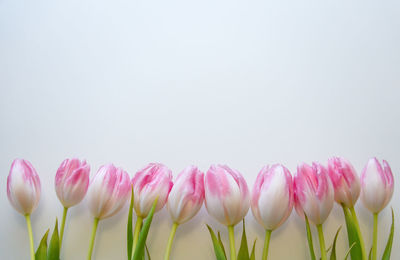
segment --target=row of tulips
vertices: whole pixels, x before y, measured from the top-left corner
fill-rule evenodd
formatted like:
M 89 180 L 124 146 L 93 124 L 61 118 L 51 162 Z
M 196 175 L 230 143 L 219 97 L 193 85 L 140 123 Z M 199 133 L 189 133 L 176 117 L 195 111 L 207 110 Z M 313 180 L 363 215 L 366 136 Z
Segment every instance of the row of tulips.
M 251 254 L 242 252 L 247 245 L 240 247 L 238 256 L 235 248 L 234 227 L 244 219 L 250 207 L 255 218 L 266 231 L 262 259 L 267 259 L 271 233 L 285 222 L 294 207 L 299 215 L 305 219 L 311 259 L 316 259 L 314 251 L 309 223 L 309 219 L 317 228 L 322 260 L 327 259 L 327 251 L 322 226 L 332 210 L 335 201 L 342 207 L 346 222 L 349 246 L 348 254 L 353 259 L 367 259 L 366 250 L 354 207 L 360 194 L 364 206 L 373 213 L 373 242 L 369 258 L 377 260 L 377 242 L 378 214 L 388 205 L 393 193 L 393 176 L 389 164 L 383 160 L 383 165 L 375 158 L 370 159 L 359 177 L 351 164 L 344 158 L 335 157 L 328 160 L 327 166 L 315 162 L 310 165 L 303 163 L 298 166 L 294 178 L 286 167 L 280 164 L 268 165 L 262 168 L 257 177 L 251 193 L 243 176 L 237 171 L 225 165 L 212 165 L 205 175 L 196 166 L 188 166 L 178 175 L 174 183 L 171 170 L 162 164 L 151 163 L 136 173 L 132 180 L 126 171 L 111 164 L 101 166 L 95 175 L 89 181 L 90 167 L 85 161 L 77 159 L 65 159 L 55 174 L 55 187 L 56 193 L 64 209 L 60 229 L 56 226 L 48 247 L 46 232 L 35 254 L 30 216 L 37 206 L 40 198 L 41 188 L 39 176 L 33 166 L 27 160 L 17 159 L 12 163 L 7 182 L 7 195 L 12 206 L 26 218 L 30 241 L 31 259 L 59 259 L 68 209 L 81 202 L 86 195 L 89 209 L 94 218 L 92 234 L 87 259 L 91 259 L 97 228 L 100 220 L 114 216 L 130 198 L 131 204 L 128 220 L 127 236 L 128 260 L 143 259 L 146 239 L 153 215 L 166 205 L 173 222 L 165 253 L 165 260 L 169 259 L 173 240 L 178 226 L 193 218 L 200 209 L 204 200 L 208 213 L 228 228 L 231 260 L 255 259 L 254 246 Z M 223 243 L 218 232 L 218 239 L 213 230 L 209 227 L 217 260 L 227 259 Z M 392 229 L 382 259 L 389 259 L 393 237 Z M 136 225 L 132 226 L 132 214 L 133 208 L 136 214 Z M 336 254 L 333 246 L 331 256 Z

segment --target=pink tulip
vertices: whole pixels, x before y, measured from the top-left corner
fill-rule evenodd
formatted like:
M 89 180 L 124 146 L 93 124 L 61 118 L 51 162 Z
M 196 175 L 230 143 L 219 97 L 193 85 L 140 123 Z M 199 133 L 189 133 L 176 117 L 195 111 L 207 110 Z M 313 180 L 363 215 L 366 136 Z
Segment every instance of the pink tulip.
M 392 172 L 390 167 L 387 161 L 383 160 L 383 169 L 379 161 L 375 158 L 371 158 L 363 170 L 361 176 L 361 198 L 365 207 L 369 209 L 373 213 L 378 213 L 385 208 L 391 199 L 393 193 L 394 185 L 394 181 Z
M 246 182 L 242 175 L 237 171 L 232 169 L 225 165 L 212 165 L 207 172 L 205 178 L 205 204 L 209 214 L 215 218 L 221 223 L 228 226 L 233 226 L 242 220 L 247 213 L 250 205 L 250 196 L 248 187 Z
M 287 168 L 280 164 L 276 164 L 271 166 L 266 166 L 260 171 L 258 175 L 252 191 L 251 202 L 251 206 L 253 214 L 259 223 L 267 230 L 274 230 L 284 223 L 289 216 L 292 210 L 294 202 L 293 187 L 293 183 L 291 174 Z
M 157 204 L 155 210 L 156 212 L 163 208 L 166 203 L 169 193 L 173 185 L 172 178 L 172 171 L 162 164 L 156 163 L 150 163 L 149 165 L 137 172 L 132 181 L 133 188 L 134 194 L 134 207 L 136 214 L 142 218 L 146 218 L 151 209 L 152 205 L 158 196 Z
M 92 214 L 95 218 L 102 219 L 110 217 L 116 214 L 124 205 L 129 198 L 131 193 L 131 187 L 130 178 L 127 172 L 120 168 L 115 167 L 113 164 L 108 164 L 100 167 L 90 183 L 87 195 L 90 209 Z
M 197 167 L 193 166 L 188 166 L 179 174 L 172 188 L 168 198 L 167 205 L 169 212 L 174 223 L 181 224 L 191 219 L 200 209 L 203 203 L 204 199 L 204 175 Z
M 89 183 L 90 166 L 85 162 L 75 158 L 73 159 L 65 159 L 60 166 L 57 171 L 55 178 L 55 185 L 56 193 L 59 199 L 64 207 L 68 208 L 77 204 L 82 201 L 87 191 Z
M 333 187 L 328 175 L 326 168 L 320 164 L 315 162 L 310 166 L 304 163 L 297 167 L 297 172 L 294 178 L 295 207 L 298 214 L 302 217 L 305 213 L 309 219 L 316 225 L 322 224 L 327 218 L 332 210 L 334 199 L 334 192 Z
M 340 204 L 344 204 L 345 206 L 350 208 L 354 206 L 359 196 L 360 192 L 360 181 L 358 176 L 355 170 L 349 161 L 343 158 L 338 157 L 334 157 L 328 160 L 328 172 L 334 188 L 334 193 L 335 201 Z
M 40 199 L 41 191 L 41 185 L 39 177 L 36 171 L 29 161 L 21 159 L 15 159 L 12 164 L 7 180 L 7 195 L 10 202 L 15 209 L 19 212 L 24 215 L 29 215 L 36 209 Z

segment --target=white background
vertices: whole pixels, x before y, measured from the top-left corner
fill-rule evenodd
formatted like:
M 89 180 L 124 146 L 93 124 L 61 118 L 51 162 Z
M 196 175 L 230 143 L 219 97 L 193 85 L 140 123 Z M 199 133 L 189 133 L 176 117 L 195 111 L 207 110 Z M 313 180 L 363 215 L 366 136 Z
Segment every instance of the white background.
M 330 156 L 340 155 L 350 159 L 360 172 L 369 157 L 376 156 L 390 162 L 398 185 L 400 168 L 400 1 L 340 1 L 190 0 L 40 1 L 0 0 L 0 195 L 0 259 L 28 259 L 28 240 L 24 218 L 9 205 L 6 195 L 6 177 L 13 158 L 20 157 L 30 160 L 36 168 L 42 180 L 42 199 L 32 218 L 36 246 L 46 229 L 53 226 L 55 218 L 61 216 L 61 206 L 54 192 L 54 175 L 63 158 L 75 156 L 87 159 L 92 167 L 92 174 L 104 163 L 112 162 L 125 168 L 131 175 L 150 162 L 162 162 L 171 168 L 175 174 L 191 163 L 206 171 L 211 163 L 225 163 L 242 172 L 251 187 L 263 164 L 282 162 L 293 172 L 299 162 L 326 161 Z M 226 242 L 226 229 L 208 216 L 204 206 L 199 215 L 178 229 L 171 259 L 213 259 L 212 245 L 204 223 L 222 231 Z M 304 224 L 294 211 L 289 220 L 271 236 L 270 259 L 308 259 Z M 63 259 L 86 259 L 92 220 L 85 201 L 70 210 L 62 255 Z M 120 214 L 101 222 L 95 246 L 94 259 L 125 259 L 127 206 Z M 164 208 L 155 217 L 148 242 L 154 260 L 162 259 L 171 223 Z M 336 205 L 324 226 L 326 239 L 330 245 L 337 227 L 344 224 L 341 209 Z M 246 218 L 250 241 L 257 237 L 257 253 L 260 258 L 264 234 L 250 212 Z M 358 203 L 357 208 L 367 247 L 371 245 L 372 216 Z M 379 218 L 379 252 L 383 251 L 390 224 L 390 211 L 387 207 Z M 397 185 L 391 204 L 396 212 L 396 229 L 400 231 L 400 190 Z M 347 241 L 344 228 L 340 236 L 338 255 L 344 256 Z M 399 234 L 396 230 L 392 259 L 400 259 Z M 238 240 L 242 229 L 238 225 L 236 232 Z

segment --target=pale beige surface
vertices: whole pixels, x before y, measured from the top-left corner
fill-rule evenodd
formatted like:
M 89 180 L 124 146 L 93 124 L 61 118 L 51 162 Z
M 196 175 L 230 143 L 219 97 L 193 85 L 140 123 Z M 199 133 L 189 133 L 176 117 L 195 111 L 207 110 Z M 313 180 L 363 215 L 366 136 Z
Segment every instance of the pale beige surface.
M 28 244 L 24 219 L 11 208 L 6 197 L 6 178 L 12 159 L 22 157 L 31 161 L 42 178 L 43 193 L 39 208 L 33 215 L 35 243 L 62 213 L 53 188 L 55 170 L 64 158 L 74 156 L 85 157 L 92 166 L 92 174 L 101 164 L 112 162 L 125 168 L 131 175 L 150 161 L 164 162 L 176 174 L 188 164 L 195 164 L 205 171 L 211 163 L 226 163 L 242 172 L 251 187 L 257 173 L 264 164 L 282 162 L 293 172 L 298 162 L 324 161 L 333 154 L 347 157 L 359 172 L 371 155 L 386 159 L 391 163 L 395 179 L 395 192 L 391 204 L 400 220 L 399 158 L 400 150 L 400 72 L 400 6 L 399 1 L 230 1 L 155 0 L 97 1 L 21 1 L 1 0 L 0 5 L 0 143 L 0 249 L 1 259 L 28 259 Z M 208 223 L 223 231 L 223 239 L 227 238 L 225 229 L 208 216 L 204 206 L 199 215 L 178 230 L 171 259 L 213 259 L 211 242 L 204 224 Z M 306 259 L 308 254 L 303 223 L 294 212 L 288 222 L 272 235 L 270 259 Z M 62 255 L 64 259 L 85 260 L 92 222 L 84 203 L 70 210 Z M 125 232 L 127 207 L 120 214 L 101 223 L 93 257 L 98 260 L 125 259 Z M 149 239 L 150 250 L 155 260 L 162 259 L 171 222 L 165 209 L 156 215 Z M 343 224 L 342 211 L 336 206 L 324 227 L 327 241 L 331 241 L 338 226 Z M 368 248 L 371 243 L 372 217 L 358 204 L 357 209 Z M 257 250 L 259 257 L 264 234 L 249 212 L 247 219 L 250 241 L 257 237 Z M 379 251 L 383 250 L 390 224 L 389 208 L 380 216 Z M 400 259 L 399 234 L 396 230 L 393 259 Z M 343 256 L 346 248 L 344 231 L 338 243 L 338 255 Z

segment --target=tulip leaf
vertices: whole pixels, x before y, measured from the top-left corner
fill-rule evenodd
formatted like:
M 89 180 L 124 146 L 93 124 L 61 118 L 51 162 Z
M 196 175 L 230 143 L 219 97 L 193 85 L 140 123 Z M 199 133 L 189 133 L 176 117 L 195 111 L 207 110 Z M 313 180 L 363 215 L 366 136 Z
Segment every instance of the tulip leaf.
M 243 229 L 241 243 L 238 254 L 237 259 L 238 260 L 248 260 L 250 259 L 247 242 L 247 238 L 245 228 L 245 222 L 243 218 Z
M 154 202 L 151 209 L 149 214 L 145 220 L 142 228 L 140 232 L 138 240 L 133 256 L 132 260 L 141 260 L 144 256 L 145 248 L 145 244 L 148 234 L 153 217 L 157 203 L 158 197 Z
M 35 254 L 35 260 L 46 260 L 47 256 L 47 243 L 48 235 L 50 230 L 47 230 L 43 237 L 42 238 Z
M 335 236 L 334 239 L 332 246 L 332 252 L 331 250 L 330 260 L 336 260 L 336 244 L 339 233 L 342 227 L 340 226 L 337 231 Z
M 56 221 L 52 236 L 50 240 L 50 243 L 48 249 L 47 256 L 47 260 L 59 260 L 60 258 L 60 248 L 58 230 L 58 221 L 56 218 Z
M 310 255 L 311 260 L 316 260 L 316 256 L 315 256 L 313 244 L 312 235 L 310 228 L 310 227 L 307 215 L 304 212 L 306 226 L 307 236 L 308 243 L 309 247 Z
M 385 248 L 384 253 L 382 257 L 382 260 L 389 260 L 390 258 L 392 246 L 394 233 L 394 213 L 393 208 L 391 209 L 392 215 L 392 222 L 390 232 L 387 243 Z
M 353 260 L 363 259 L 363 256 L 361 246 L 360 238 L 357 231 L 356 225 L 354 221 L 348 208 L 343 205 L 342 204 L 342 208 L 344 213 L 347 231 L 349 247 L 354 244 L 353 248 L 350 252 L 351 258 Z
M 250 257 L 250 260 L 255 260 L 255 250 L 256 240 L 255 238 L 253 245 Z
M 133 215 L 133 207 L 134 199 L 133 186 L 131 189 L 131 198 L 130 202 L 128 218 L 127 227 L 127 252 L 128 260 L 130 260 L 132 257 L 133 237 L 133 227 L 132 223 Z
M 214 249 L 214 250 L 216 257 L 217 260 L 226 260 L 225 254 L 219 241 L 215 235 L 215 234 L 211 228 L 210 226 L 206 225 L 209 231 L 212 241 Z
M 226 256 L 226 252 L 224 246 L 224 245 L 221 238 L 220 232 L 218 230 L 218 240 L 220 244 L 220 245 L 222 248 L 225 258 L 228 258 Z
M 346 253 L 345 256 L 344 260 L 347 260 L 348 256 L 349 256 L 350 252 L 354 246 L 355 244 L 354 242 L 349 248 Z
M 148 260 L 151 260 L 151 258 L 148 247 L 147 248 L 147 244 L 145 244 L 145 248 L 147 257 Z

